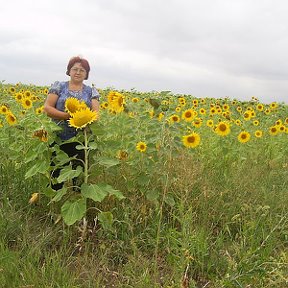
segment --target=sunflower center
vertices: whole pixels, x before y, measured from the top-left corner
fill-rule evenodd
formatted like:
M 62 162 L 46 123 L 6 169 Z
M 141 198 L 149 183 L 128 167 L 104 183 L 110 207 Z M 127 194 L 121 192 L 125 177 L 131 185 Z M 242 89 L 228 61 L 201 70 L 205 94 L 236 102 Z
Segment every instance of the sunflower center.
M 195 136 L 190 136 L 188 137 L 187 138 L 187 142 L 190 143 L 194 143 L 195 141 Z
M 227 130 L 227 128 L 225 124 L 220 124 L 219 126 L 219 130 L 223 132 Z

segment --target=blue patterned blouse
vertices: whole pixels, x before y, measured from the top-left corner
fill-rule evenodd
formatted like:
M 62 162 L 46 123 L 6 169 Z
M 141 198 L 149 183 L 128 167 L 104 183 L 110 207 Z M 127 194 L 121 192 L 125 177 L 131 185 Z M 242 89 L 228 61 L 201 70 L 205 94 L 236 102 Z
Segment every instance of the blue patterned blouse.
M 58 95 L 59 97 L 56 103 L 56 109 L 65 112 L 65 103 L 68 97 L 73 97 L 85 102 L 88 107 L 92 108 L 91 100 L 96 98 L 99 102 L 100 97 L 99 93 L 95 87 L 91 87 L 83 84 L 83 89 L 80 91 L 73 91 L 69 90 L 69 81 L 63 82 L 56 81 L 50 88 L 48 92 L 54 94 Z M 63 140 L 67 140 L 77 135 L 77 130 L 73 127 L 69 127 L 68 121 L 64 120 L 60 120 L 52 119 L 56 124 L 62 128 L 62 131 L 58 132 L 58 136 Z

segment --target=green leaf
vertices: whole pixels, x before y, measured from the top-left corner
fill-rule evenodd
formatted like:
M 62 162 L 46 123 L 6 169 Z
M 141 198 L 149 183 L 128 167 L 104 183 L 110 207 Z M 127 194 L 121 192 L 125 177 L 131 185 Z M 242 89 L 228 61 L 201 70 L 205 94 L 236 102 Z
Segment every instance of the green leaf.
M 41 160 L 41 163 L 40 161 L 32 166 L 25 174 L 25 179 L 26 179 L 35 175 L 38 173 L 42 173 L 43 174 L 47 172 L 49 170 L 50 164 L 46 161 Z
M 81 192 L 84 197 L 89 198 L 95 201 L 96 202 L 102 202 L 104 198 L 108 195 L 108 192 L 104 189 L 96 184 L 91 184 L 83 183 L 81 186 Z
M 173 196 L 174 195 L 168 194 L 167 194 L 164 199 L 164 202 L 170 206 L 174 206 L 175 204 L 175 200 Z
M 137 183 L 142 186 L 145 186 L 149 184 L 150 178 L 148 175 L 143 174 L 139 176 L 138 175 Z
M 117 199 L 121 200 L 126 198 L 125 197 L 122 193 L 121 191 L 117 190 L 116 190 L 111 186 L 107 184 L 103 183 L 98 183 L 98 187 L 99 187 L 104 191 L 105 191 L 110 195 L 114 195 Z
M 95 142 L 91 142 L 91 144 L 90 142 L 88 146 L 90 150 L 94 150 L 98 149 L 98 144 Z
M 119 164 L 121 162 L 117 159 L 104 157 L 99 157 L 98 159 L 98 163 L 101 165 L 107 167 L 105 168 L 109 168 L 111 167 Z
M 112 213 L 108 211 L 109 212 L 101 212 L 98 214 L 98 218 L 102 226 L 105 230 L 112 230 L 113 219 L 113 215 Z
M 56 194 L 51 201 L 53 202 L 57 202 L 61 200 L 63 196 L 67 193 L 67 187 L 64 187 L 62 188 L 56 192 Z
M 80 175 L 82 171 L 82 167 L 81 166 L 77 166 L 76 170 L 73 170 L 71 166 L 66 166 L 61 170 L 60 175 L 57 179 L 58 183 L 60 183 L 74 178 L 79 176 Z
M 155 190 L 148 190 L 150 191 L 146 192 L 146 196 L 147 200 L 154 202 L 155 201 L 159 198 L 159 191 Z
M 61 213 L 63 217 L 64 222 L 69 226 L 73 224 L 77 221 L 82 219 L 84 216 L 86 212 L 86 199 L 84 198 L 82 198 L 74 202 L 68 201 L 67 201 L 62 205 L 61 209 Z

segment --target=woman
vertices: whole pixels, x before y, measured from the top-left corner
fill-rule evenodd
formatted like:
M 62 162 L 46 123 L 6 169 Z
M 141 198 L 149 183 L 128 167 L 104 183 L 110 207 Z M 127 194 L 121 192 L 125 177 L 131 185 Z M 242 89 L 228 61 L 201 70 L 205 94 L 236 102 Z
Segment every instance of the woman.
M 57 134 L 62 141 L 68 140 L 77 135 L 77 130 L 74 128 L 69 126 L 68 120 L 70 117 L 69 113 L 65 112 L 65 103 L 68 97 L 73 97 L 85 102 L 88 107 L 93 111 L 99 111 L 99 100 L 100 96 L 97 90 L 93 87 L 88 86 L 83 83 L 83 81 L 88 79 L 90 69 L 90 65 L 86 59 L 79 57 L 72 57 L 67 66 L 66 74 L 71 77 L 69 81 L 62 82 L 56 81 L 50 88 L 44 106 L 44 110 L 48 116 L 63 129 Z M 73 142 L 60 144 L 60 148 L 71 157 L 76 156 L 80 159 L 84 159 L 83 150 L 76 150 L 77 143 Z M 63 182 L 52 186 L 53 189 L 57 190 L 62 188 Z M 55 178 L 59 176 L 61 170 L 57 169 L 51 174 Z

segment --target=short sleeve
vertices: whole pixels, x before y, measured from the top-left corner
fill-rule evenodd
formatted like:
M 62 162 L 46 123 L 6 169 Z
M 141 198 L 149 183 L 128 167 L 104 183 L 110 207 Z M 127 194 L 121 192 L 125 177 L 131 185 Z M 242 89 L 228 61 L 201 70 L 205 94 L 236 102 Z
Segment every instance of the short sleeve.
M 55 82 L 53 83 L 55 84 L 52 84 L 48 91 L 48 94 L 55 94 L 59 96 L 60 95 L 61 87 L 61 82 L 57 81 Z
M 92 94 L 91 99 L 96 99 L 98 102 L 100 99 L 100 95 L 97 89 L 93 86 L 92 89 Z

